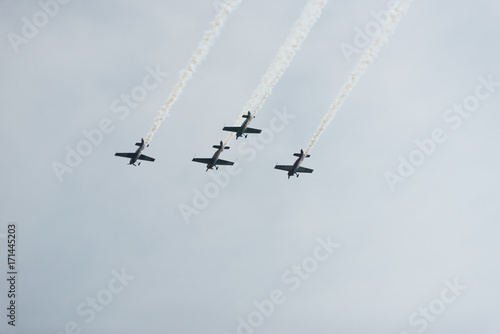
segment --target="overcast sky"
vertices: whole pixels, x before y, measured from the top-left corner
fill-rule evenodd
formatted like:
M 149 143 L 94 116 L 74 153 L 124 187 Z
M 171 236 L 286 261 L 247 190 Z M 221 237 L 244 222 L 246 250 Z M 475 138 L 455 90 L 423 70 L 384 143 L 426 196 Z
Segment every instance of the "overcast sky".
M 191 162 L 192 157 L 211 157 L 214 145 L 228 136 L 221 128 L 234 123 L 304 7 L 307 0 L 246 0 L 232 13 L 210 51 L 144 153 L 157 159 L 134 168 L 114 152 L 131 152 L 148 130 L 223 1 L 206 0 L 88 1 L 73 0 L 46 7 L 52 15 L 45 15 L 38 1 L 1 0 L 0 5 L 0 131 L 3 153 L 0 200 L 0 249 L 2 277 L 7 277 L 7 224 L 17 222 L 17 327 L 7 325 L 8 287 L 4 278 L 0 285 L 1 333 L 26 333 L 362 333 L 498 333 L 500 297 L 498 260 L 500 161 L 499 153 L 500 49 L 498 42 L 500 4 L 496 1 L 414 0 L 396 29 L 302 165 L 315 171 L 288 179 L 285 172 L 273 169 L 275 164 L 293 164 L 296 152 L 307 147 L 321 120 L 361 56 L 360 33 L 375 20 L 371 12 L 387 9 L 388 0 L 330 0 L 291 64 L 251 124 L 265 132 L 234 140 L 220 158 L 237 162 L 236 166 L 205 172 L 205 166 Z M 139 101 L 124 102 L 123 98 L 146 91 Z M 358 50 L 348 56 L 342 51 L 347 45 Z

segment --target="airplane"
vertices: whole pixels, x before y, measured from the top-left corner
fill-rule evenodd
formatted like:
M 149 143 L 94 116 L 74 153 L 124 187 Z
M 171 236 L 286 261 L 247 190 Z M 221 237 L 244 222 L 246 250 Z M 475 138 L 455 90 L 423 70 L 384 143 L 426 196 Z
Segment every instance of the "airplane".
M 245 120 L 240 127 L 224 127 L 223 129 L 224 131 L 235 132 L 236 134 L 236 139 L 244 135 L 245 139 L 246 138 L 248 133 L 260 134 L 262 130 L 258 129 L 250 128 L 248 126 L 252 118 L 250 110 L 246 115 L 242 115 L 242 117 L 246 119 Z
M 224 149 L 228 149 L 231 147 L 225 146 L 225 148 L 222 141 L 220 141 L 220 145 L 213 145 L 213 148 L 216 148 L 217 150 L 212 157 L 213 158 L 193 158 L 192 161 L 206 164 L 207 169 L 206 171 L 215 167 L 217 171 L 218 170 L 218 166 L 216 165 L 232 165 L 235 163 L 233 162 L 220 159 L 219 158 L 220 154 L 222 153 Z
M 310 157 L 310 155 L 305 155 L 303 150 L 301 149 L 300 153 L 294 153 L 293 155 L 297 157 L 299 157 L 298 158 L 293 165 L 276 165 L 275 168 L 276 169 L 288 171 L 288 179 L 295 174 L 298 178 L 299 174 L 297 173 L 312 173 L 313 169 L 306 168 L 300 166 L 304 159 Z
M 155 159 L 142 154 L 141 154 L 144 149 L 150 145 L 145 145 L 144 139 L 141 139 L 141 143 L 136 143 L 135 145 L 140 147 L 133 153 L 115 153 L 115 156 L 130 158 L 130 160 L 129 165 L 133 165 L 136 166 L 135 164 L 137 160 L 142 160 L 154 162 L 156 160 Z M 141 161 L 137 164 L 140 165 Z

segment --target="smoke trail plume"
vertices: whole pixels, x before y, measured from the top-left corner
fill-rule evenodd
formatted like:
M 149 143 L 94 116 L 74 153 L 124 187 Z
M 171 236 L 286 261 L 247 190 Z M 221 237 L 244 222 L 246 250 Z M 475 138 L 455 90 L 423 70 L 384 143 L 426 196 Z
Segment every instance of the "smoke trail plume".
M 271 93 L 274 86 L 275 86 L 290 64 L 294 56 L 307 36 L 310 30 L 321 14 L 322 9 L 326 4 L 328 0 L 310 0 L 303 10 L 300 17 L 296 22 L 293 27 L 285 42 L 281 47 L 266 72 L 262 77 L 258 86 L 254 91 L 252 96 L 245 106 L 241 114 L 244 114 L 253 108 L 252 117 L 259 111 L 266 99 Z M 228 144 L 234 133 L 230 133 L 224 143 L 224 146 Z M 234 124 L 237 126 L 241 125 L 242 121 L 241 118 Z
M 181 73 L 178 81 L 165 104 L 158 113 L 155 119 L 154 123 L 147 136 L 144 142 L 148 143 L 151 141 L 153 136 L 158 129 L 162 122 L 168 114 L 172 106 L 181 94 L 188 80 L 191 78 L 197 67 L 205 57 L 213 43 L 214 39 L 218 36 L 225 21 L 230 14 L 242 0 L 228 0 L 226 4 L 221 8 L 214 21 L 211 22 L 210 27 L 205 33 L 204 36 L 197 49 L 189 61 L 187 66 Z
M 387 41 L 387 37 L 394 31 L 403 13 L 408 9 L 409 5 L 412 0 L 403 0 L 398 6 L 390 11 L 389 17 L 378 36 L 372 43 L 370 47 L 366 50 L 354 71 L 350 74 L 350 78 L 341 90 L 340 94 L 336 98 L 323 119 L 318 129 L 315 133 L 305 152 L 307 155 L 318 140 L 323 131 L 325 130 L 332 119 L 335 113 L 341 106 L 352 90 L 362 75 L 373 61 L 377 55 L 382 45 Z

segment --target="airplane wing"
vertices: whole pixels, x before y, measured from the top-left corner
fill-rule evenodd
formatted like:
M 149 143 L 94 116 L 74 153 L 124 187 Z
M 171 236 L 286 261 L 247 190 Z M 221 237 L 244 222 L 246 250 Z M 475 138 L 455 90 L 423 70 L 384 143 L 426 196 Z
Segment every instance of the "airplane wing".
M 223 160 L 219 159 L 219 161 L 218 159 L 216 165 L 233 165 L 234 163 L 234 162 Z
M 223 129 L 224 131 L 237 132 L 242 128 L 238 127 L 224 127 Z
M 192 161 L 201 163 L 206 164 L 208 164 L 212 162 L 212 159 L 210 158 L 193 158 Z
M 276 169 L 287 171 L 291 171 L 293 168 L 293 166 L 289 165 L 276 165 L 275 168 Z
M 134 155 L 134 153 L 115 153 L 115 156 L 130 158 L 132 158 Z
M 145 155 L 141 154 L 138 158 L 140 160 L 142 160 L 154 162 L 155 160 L 155 159 Z
M 298 173 L 312 173 L 313 171 L 313 169 L 311 169 L 303 167 L 299 167 L 297 170 Z
M 262 132 L 262 130 L 258 129 L 251 128 L 247 128 L 245 131 L 245 133 L 258 134 Z

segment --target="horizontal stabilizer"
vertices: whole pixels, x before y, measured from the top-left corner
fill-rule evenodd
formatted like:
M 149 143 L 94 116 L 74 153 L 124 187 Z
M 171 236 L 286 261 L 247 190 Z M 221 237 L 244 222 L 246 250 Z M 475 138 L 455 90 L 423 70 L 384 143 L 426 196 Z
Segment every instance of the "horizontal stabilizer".
M 139 143 L 135 143 L 136 146 L 141 146 L 143 144 Z
M 297 157 L 300 157 L 301 155 L 301 153 L 294 153 L 293 155 Z M 311 157 L 310 156 L 309 154 L 304 156 L 307 158 Z
M 242 118 L 247 118 L 251 117 L 250 111 L 248 114 L 246 114 L 242 115 Z
M 219 145 L 213 145 L 213 148 L 219 149 L 222 147 Z M 225 146 L 224 149 L 229 149 L 230 147 L 229 146 Z

